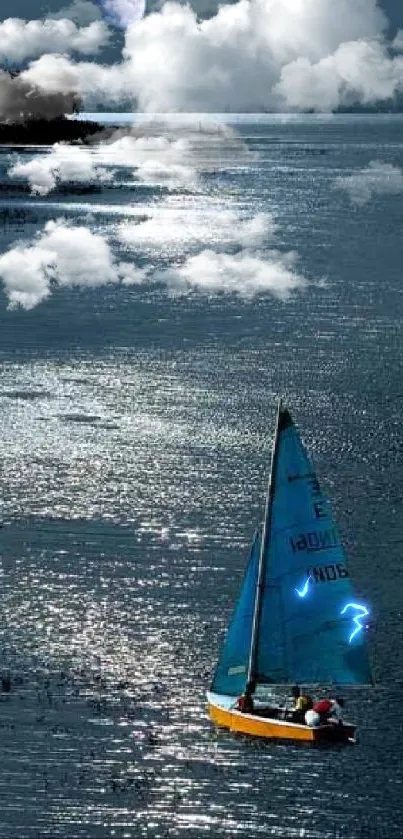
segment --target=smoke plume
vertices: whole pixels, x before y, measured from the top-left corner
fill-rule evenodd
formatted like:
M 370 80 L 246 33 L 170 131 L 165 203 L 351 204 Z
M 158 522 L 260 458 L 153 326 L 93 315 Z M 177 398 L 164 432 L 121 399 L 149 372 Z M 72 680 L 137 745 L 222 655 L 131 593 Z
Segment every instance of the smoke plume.
M 77 91 L 53 91 L 47 92 L 19 75 L 13 75 L 4 71 L 0 70 L 0 122 L 22 122 L 34 118 L 53 119 L 61 116 L 66 113 L 71 113 L 80 106 L 81 99 Z

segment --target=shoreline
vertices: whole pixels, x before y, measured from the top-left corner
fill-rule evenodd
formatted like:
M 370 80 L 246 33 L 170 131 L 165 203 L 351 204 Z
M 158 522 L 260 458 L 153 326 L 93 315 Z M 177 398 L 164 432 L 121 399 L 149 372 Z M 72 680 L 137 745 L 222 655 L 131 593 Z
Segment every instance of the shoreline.
M 65 117 L 61 117 L 53 120 L 38 119 L 20 123 L 0 123 L 0 146 L 16 148 L 33 147 L 45 147 L 58 142 L 77 143 L 85 143 L 92 139 L 97 134 L 105 131 L 105 125 L 99 122 L 91 120 L 73 120 Z

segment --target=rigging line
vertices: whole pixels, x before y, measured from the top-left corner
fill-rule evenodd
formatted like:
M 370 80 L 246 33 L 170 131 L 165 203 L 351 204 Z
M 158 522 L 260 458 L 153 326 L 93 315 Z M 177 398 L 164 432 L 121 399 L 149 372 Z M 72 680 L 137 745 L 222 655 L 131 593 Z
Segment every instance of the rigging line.
M 258 637 L 258 634 L 264 585 L 265 566 L 268 552 L 271 522 L 272 516 L 273 492 L 275 477 L 275 472 L 277 464 L 280 421 L 282 410 L 282 399 L 280 398 L 278 402 L 275 431 L 273 442 L 271 464 L 265 507 L 265 511 L 261 541 L 258 572 L 258 578 L 256 588 L 249 659 L 248 665 L 247 684 L 253 683 L 256 664 Z

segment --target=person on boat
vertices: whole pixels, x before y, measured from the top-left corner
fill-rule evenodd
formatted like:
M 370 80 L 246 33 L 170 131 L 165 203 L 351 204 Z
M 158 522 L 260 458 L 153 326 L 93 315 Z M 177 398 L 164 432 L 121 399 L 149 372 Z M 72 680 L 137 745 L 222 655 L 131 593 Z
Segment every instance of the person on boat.
M 299 685 L 294 685 L 291 690 L 294 701 L 294 705 L 291 711 L 291 718 L 293 722 L 304 724 L 305 722 L 305 715 L 307 711 L 313 708 L 313 702 L 312 697 L 301 692 Z
M 328 698 L 320 698 L 313 706 L 313 711 L 319 715 L 320 720 L 320 724 L 324 724 L 327 722 L 329 713 L 332 707 L 332 701 Z
M 321 699 L 313 705 L 313 711 L 319 715 L 321 725 L 326 724 L 330 722 L 335 723 L 342 723 L 342 718 L 344 702 L 341 697 L 333 698 L 325 698 Z
M 337 724 L 343 724 L 343 717 L 344 701 L 342 697 L 338 696 L 331 699 L 332 705 L 328 715 L 328 721 Z
M 309 727 L 317 727 L 321 725 L 321 718 L 318 712 L 311 708 L 306 711 L 305 716 L 305 724 Z
M 239 696 L 236 703 L 236 708 L 243 713 L 249 713 L 249 714 L 254 712 L 253 689 L 253 685 L 247 683 L 244 693 Z
M 301 692 L 300 688 L 298 684 L 294 684 L 291 689 L 291 695 L 293 699 L 294 703 L 295 706 L 301 694 Z

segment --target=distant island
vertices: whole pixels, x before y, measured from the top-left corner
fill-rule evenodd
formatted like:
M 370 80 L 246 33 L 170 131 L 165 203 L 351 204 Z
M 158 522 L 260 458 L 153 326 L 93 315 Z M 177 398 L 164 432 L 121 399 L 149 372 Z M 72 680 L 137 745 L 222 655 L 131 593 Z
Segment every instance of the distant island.
M 24 121 L 12 122 L 0 122 L 0 144 L 9 146 L 16 145 L 24 146 L 37 145 L 47 146 L 58 142 L 91 144 L 99 140 L 106 141 L 119 126 L 119 120 L 114 124 L 108 122 L 108 124 L 98 122 L 94 119 L 71 119 L 65 116 L 60 116 L 52 119 L 38 118 L 31 118 Z M 362 107 L 356 106 L 341 108 L 333 113 L 362 114 L 391 114 L 402 113 L 403 107 L 399 107 L 389 101 L 372 108 L 370 106 Z M 299 114 L 310 114 L 317 113 L 313 111 L 306 111 Z M 262 112 L 262 116 L 268 117 L 271 112 Z M 228 112 L 226 116 L 230 117 L 232 113 Z M 214 112 L 208 115 L 214 118 Z
M 86 142 L 94 135 L 105 130 L 105 126 L 94 121 L 68 119 L 64 116 L 49 120 L 45 119 L 32 119 L 16 123 L 0 123 L 0 144 L 5 145 L 51 145 L 57 142 Z

